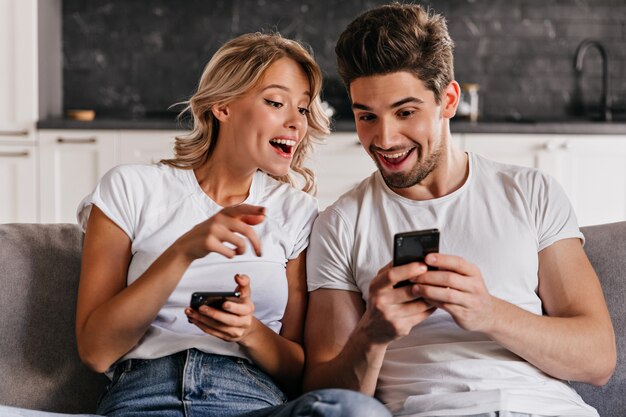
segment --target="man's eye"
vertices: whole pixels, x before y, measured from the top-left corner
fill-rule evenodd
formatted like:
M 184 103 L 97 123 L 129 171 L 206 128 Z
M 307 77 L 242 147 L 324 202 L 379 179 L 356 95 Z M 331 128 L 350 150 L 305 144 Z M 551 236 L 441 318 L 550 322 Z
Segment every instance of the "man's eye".
M 279 108 L 283 106 L 283 104 L 279 102 L 273 101 L 268 99 L 264 99 L 267 104 L 273 107 Z
M 415 111 L 411 110 L 402 110 L 404 111 L 400 111 L 399 114 L 400 117 L 405 118 L 409 117 L 415 113 Z
M 307 115 L 311 112 L 306 108 L 299 107 L 298 109 L 300 113 L 301 114 L 306 116 Z

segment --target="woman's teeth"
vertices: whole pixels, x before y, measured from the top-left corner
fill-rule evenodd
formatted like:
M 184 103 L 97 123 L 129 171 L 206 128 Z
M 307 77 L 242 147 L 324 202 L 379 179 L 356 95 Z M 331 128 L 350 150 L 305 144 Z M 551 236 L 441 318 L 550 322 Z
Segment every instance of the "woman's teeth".
M 291 153 L 296 144 L 296 140 L 284 139 L 271 139 L 270 141 L 271 145 L 277 147 L 283 152 L 289 154 Z

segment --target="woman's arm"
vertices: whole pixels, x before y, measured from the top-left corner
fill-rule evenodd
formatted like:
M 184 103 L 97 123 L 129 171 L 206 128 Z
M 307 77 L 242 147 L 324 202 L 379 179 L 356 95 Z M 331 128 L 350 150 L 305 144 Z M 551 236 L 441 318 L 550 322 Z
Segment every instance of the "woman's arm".
M 238 233 L 248 238 L 259 255 L 260 243 L 250 224 L 257 224 L 264 219 L 262 207 L 243 205 L 225 209 L 209 219 L 197 225 L 178 239 L 156 259 L 152 265 L 131 285 L 126 286 L 128 267 L 131 257 L 131 241 L 123 231 L 94 205 L 88 221 L 83 248 L 83 255 L 77 305 L 76 326 L 78 349 L 81 358 L 89 367 L 98 372 L 104 372 L 117 360 L 136 345 L 178 284 L 182 276 L 192 261 L 211 252 L 217 252 L 231 258 L 245 250 L 245 241 Z M 235 250 L 224 246 L 223 242 L 233 243 Z
M 188 308 L 186 312 L 191 321 L 207 333 L 228 341 L 237 342 L 257 365 L 271 376 L 291 395 L 296 394 L 300 387 L 304 361 L 304 352 L 302 346 L 304 316 L 307 302 L 305 252 L 302 252 L 297 258 L 287 262 L 288 300 L 283 318 L 280 336 L 270 329 L 253 316 L 254 308 L 250 296 L 249 278 L 244 275 L 235 277 L 241 296 L 240 302 L 225 302 L 223 306 L 225 311 L 204 306 L 198 312 Z

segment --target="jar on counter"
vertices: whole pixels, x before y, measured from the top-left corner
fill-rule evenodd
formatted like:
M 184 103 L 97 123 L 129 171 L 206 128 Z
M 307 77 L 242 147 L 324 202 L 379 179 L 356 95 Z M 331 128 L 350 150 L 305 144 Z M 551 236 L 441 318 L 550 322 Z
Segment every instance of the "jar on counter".
M 466 119 L 475 122 L 479 119 L 479 84 L 475 83 L 460 83 L 461 91 L 461 95 L 458 107 L 457 108 L 457 116 L 461 119 Z

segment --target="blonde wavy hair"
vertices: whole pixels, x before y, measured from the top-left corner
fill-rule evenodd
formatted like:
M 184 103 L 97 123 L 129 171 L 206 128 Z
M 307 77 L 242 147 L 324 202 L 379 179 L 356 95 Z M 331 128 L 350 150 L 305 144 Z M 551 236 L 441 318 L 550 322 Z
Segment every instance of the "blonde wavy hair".
M 204 69 L 197 90 L 186 104 L 179 117 L 190 111 L 193 118 L 193 128 L 188 134 L 176 137 L 174 149 L 175 155 L 173 159 L 165 159 L 160 161 L 176 168 L 187 169 L 194 169 L 199 167 L 211 157 L 217 141 L 220 125 L 211 110 L 214 105 L 222 105 L 240 97 L 258 85 L 265 72 L 273 63 L 282 58 L 287 57 L 292 59 L 301 66 L 308 79 L 312 96 L 308 116 L 308 129 L 293 156 L 290 173 L 284 176 L 273 178 L 296 187 L 298 183 L 292 173 L 298 174 L 304 179 L 303 191 L 314 194 L 316 190 L 314 172 L 303 166 L 306 156 L 311 150 L 313 139 L 320 139 L 329 134 L 329 120 L 321 106 L 320 94 L 322 83 L 322 73 L 311 53 L 299 42 L 284 38 L 279 34 L 250 33 L 239 36 L 224 44 L 213 56 Z

